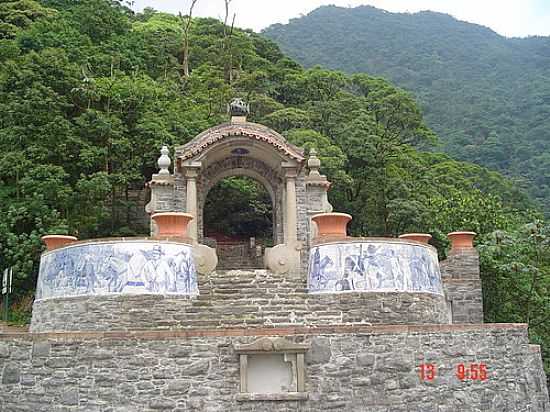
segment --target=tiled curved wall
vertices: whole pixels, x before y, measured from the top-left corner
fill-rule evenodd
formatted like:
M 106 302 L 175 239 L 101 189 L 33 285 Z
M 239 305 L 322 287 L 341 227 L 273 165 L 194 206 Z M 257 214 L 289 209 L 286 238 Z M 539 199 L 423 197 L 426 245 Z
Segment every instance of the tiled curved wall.
M 351 291 L 379 292 L 383 291 L 443 293 L 439 264 L 436 250 L 431 246 L 399 240 L 366 239 L 351 239 L 319 244 L 311 248 L 308 275 L 308 286 L 309 292 L 345 293 Z
M 197 276 L 192 256 L 192 246 L 183 243 L 149 240 L 104 240 L 80 243 L 44 253 L 41 259 L 36 298 L 38 300 L 67 297 L 124 294 L 165 294 L 194 295 L 198 294 Z

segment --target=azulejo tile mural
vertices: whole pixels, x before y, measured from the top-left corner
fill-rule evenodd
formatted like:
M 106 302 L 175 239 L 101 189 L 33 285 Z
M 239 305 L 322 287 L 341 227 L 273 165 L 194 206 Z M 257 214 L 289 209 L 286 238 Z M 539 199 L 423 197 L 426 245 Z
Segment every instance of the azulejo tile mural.
M 41 259 L 36 298 L 43 299 L 72 296 L 93 295 L 124 294 L 173 294 L 194 295 L 198 294 L 197 275 L 192 256 L 192 249 L 190 245 L 143 240 L 145 241 L 121 241 L 89 243 L 71 246 L 49 252 L 43 254 Z
M 395 242 L 387 242 L 371 242 L 335 243 L 316 246 L 311 249 L 308 276 L 308 287 L 310 292 L 388 291 L 443 293 L 437 252 L 426 246 Z

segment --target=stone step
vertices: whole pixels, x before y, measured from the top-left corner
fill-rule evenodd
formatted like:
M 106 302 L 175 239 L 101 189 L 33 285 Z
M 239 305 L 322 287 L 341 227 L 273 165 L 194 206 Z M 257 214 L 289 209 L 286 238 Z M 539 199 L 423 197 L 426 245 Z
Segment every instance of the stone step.
M 208 276 L 199 276 L 199 296 L 195 299 L 189 312 L 189 320 L 193 320 L 193 326 L 202 322 L 215 326 L 222 324 L 232 325 L 255 324 L 287 324 L 291 322 L 304 323 L 305 316 L 311 315 L 307 308 L 309 297 L 304 280 L 300 279 L 290 279 L 285 275 L 279 275 L 271 273 L 264 269 L 232 270 L 219 269 Z M 333 314 L 336 320 L 342 315 L 338 312 Z M 326 311 L 326 307 L 318 304 Z M 247 320 L 250 316 L 254 321 Z M 173 317 L 179 320 L 178 316 Z

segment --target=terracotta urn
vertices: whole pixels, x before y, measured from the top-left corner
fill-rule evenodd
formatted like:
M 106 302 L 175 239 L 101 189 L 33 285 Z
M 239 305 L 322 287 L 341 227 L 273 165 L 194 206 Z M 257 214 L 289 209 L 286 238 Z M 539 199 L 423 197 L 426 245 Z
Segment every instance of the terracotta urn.
M 152 215 L 151 217 L 155 222 L 158 228 L 158 232 L 157 236 L 162 237 L 185 237 L 187 234 L 187 227 L 189 222 L 193 219 L 193 215 L 187 213 L 177 212 L 160 212 Z
M 334 236 L 338 236 L 343 237 L 347 236 L 347 224 L 352 220 L 352 216 L 348 214 L 342 213 L 323 213 L 312 216 L 312 220 L 316 223 L 318 228 L 318 232 L 317 237 Z
M 476 234 L 475 232 L 465 231 L 458 231 L 456 232 L 450 232 L 447 236 L 451 242 L 451 250 L 472 249 L 473 247 L 473 240 Z
M 45 235 L 40 238 L 44 243 L 49 251 L 63 247 L 74 242 L 78 240 L 78 238 L 73 236 L 65 235 Z
M 420 242 L 426 244 L 428 244 L 429 240 L 433 237 L 429 234 L 421 233 L 407 233 L 399 236 L 400 239 L 409 240 Z

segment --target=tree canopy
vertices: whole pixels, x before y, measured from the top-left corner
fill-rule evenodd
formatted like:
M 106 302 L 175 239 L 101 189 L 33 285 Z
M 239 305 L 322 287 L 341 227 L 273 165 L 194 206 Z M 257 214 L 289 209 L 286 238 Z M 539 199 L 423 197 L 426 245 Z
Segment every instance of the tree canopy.
M 440 136 L 442 148 L 453 157 L 482 165 L 512 177 L 525 188 L 540 202 L 546 214 L 550 214 L 550 43 L 550 37 L 505 38 L 484 27 L 456 20 L 449 15 L 427 11 L 416 13 L 393 13 L 367 6 L 352 8 L 323 6 L 300 18 L 293 19 L 286 25 L 277 24 L 265 29 L 263 34 L 277 42 L 285 52 L 307 67 L 318 65 L 351 73 L 366 73 L 386 78 L 415 94 L 425 115 L 426 123 Z

